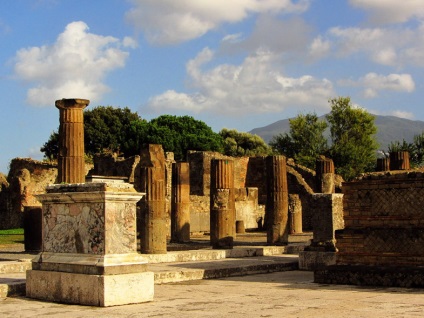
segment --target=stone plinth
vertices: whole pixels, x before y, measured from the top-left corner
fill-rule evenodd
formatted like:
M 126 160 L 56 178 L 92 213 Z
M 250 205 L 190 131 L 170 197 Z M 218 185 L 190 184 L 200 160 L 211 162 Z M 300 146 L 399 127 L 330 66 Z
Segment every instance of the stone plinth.
M 37 195 L 43 205 L 42 228 L 43 237 L 42 252 L 33 260 L 32 269 L 27 272 L 26 291 L 28 297 L 58 302 L 97 306 L 110 306 L 149 301 L 153 300 L 154 281 L 152 272 L 146 272 L 146 260 L 137 252 L 136 231 L 136 204 L 144 194 L 135 192 L 131 185 L 123 183 L 86 183 L 49 186 L 46 194 Z
M 140 210 L 139 226 L 141 249 L 141 253 L 152 254 L 161 254 L 167 252 L 167 215 L 165 197 L 166 184 L 165 175 L 165 155 L 161 145 L 150 144 L 145 148 L 141 150 L 140 159 L 140 187 L 141 191 L 146 193 L 145 198 L 139 202 Z
M 190 183 L 189 164 L 185 162 L 172 163 L 172 179 L 171 212 L 171 238 L 173 242 L 184 243 L 190 241 Z
M 267 200 L 265 214 L 265 223 L 267 230 L 267 244 L 287 244 L 288 242 L 289 229 L 288 214 L 288 186 L 287 181 L 286 158 L 283 156 L 270 156 L 266 158 L 267 184 Z
M 60 114 L 59 137 L 58 171 L 58 179 L 57 183 L 83 183 L 85 179 L 84 136 L 83 113 L 83 109 L 89 104 L 89 100 L 81 99 L 62 99 L 55 102 L 56 107 L 59 109 Z
M 216 249 L 225 248 L 233 248 L 233 244 L 236 233 L 235 224 L 236 220 L 235 207 L 234 171 L 234 163 L 232 160 L 222 159 L 214 159 L 211 161 L 210 212 L 210 235 L 212 247 Z

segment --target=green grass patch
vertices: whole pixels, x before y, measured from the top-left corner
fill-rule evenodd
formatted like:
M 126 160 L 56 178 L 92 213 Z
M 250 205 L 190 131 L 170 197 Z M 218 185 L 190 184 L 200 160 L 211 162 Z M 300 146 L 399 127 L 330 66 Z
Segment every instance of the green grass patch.
M 23 243 L 24 241 L 24 229 L 20 228 L 16 229 L 0 230 L 0 244 L 10 244 Z

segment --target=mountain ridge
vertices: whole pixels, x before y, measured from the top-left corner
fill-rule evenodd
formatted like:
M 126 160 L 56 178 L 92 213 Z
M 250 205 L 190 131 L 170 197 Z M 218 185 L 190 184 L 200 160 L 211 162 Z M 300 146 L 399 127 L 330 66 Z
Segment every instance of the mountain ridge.
M 424 132 L 424 121 L 407 119 L 394 116 L 373 115 L 375 118 L 375 123 L 377 130 L 376 138 L 381 150 L 386 150 L 389 144 L 394 141 L 401 141 L 412 142 L 414 136 Z M 290 118 L 279 120 L 266 126 L 255 128 L 248 132 L 254 134 L 255 134 L 263 138 L 265 142 L 269 143 L 273 136 L 275 136 L 281 133 L 288 133 L 290 129 L 290 125 L 289 120 L 293 118 Z M 323 115 L 318 118 L 324 120 L 327 115 Z M 329 131 L 325 133 L 329 135 Z

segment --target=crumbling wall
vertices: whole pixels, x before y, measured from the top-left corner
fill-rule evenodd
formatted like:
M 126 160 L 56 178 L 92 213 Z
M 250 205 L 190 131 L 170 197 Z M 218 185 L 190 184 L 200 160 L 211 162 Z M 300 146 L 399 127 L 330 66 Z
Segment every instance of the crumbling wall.
M 26 158 L 14 158 L 11 162 L 7 180 L 2 176 L 1 181 L 0 206 L 0 229 L 18 228 L 23 226 L 23 216 L 24 208 L 28 206 L 41 206 L 35 195 L 40 194 L 45 192 L 45 187 L 49 184 L 55 183 L 57 176 L 57 166 L 47 163 Z

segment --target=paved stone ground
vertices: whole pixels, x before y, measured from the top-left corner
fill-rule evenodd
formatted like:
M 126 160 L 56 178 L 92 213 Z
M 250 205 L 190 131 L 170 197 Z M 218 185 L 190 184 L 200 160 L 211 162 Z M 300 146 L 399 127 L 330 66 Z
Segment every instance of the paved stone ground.
M 12 298 L 0 299 L 0 317 L 104 317 L 182 317 L 186 318 L 195 317 L 229 317 L 233 318 L 244 317 L 311 317 L 315 318 L 324 317 L 385 317 L 424 317 L 424 289 L 382 288 L 370 288 L 340 285 L 321 285 L 312 283 L 313 277 L 312 272 L 293 271 L 211 280 L 205 280 L 159 285 L 155 286 L 155 298 L 153 302 L 141 304 L 102 308 L 60 304 L 37 301 L 24 298 Z

